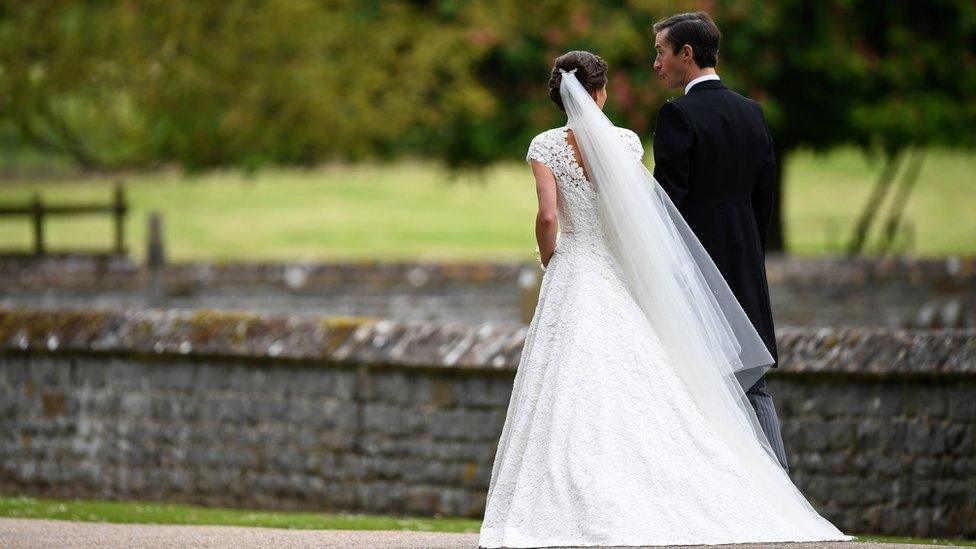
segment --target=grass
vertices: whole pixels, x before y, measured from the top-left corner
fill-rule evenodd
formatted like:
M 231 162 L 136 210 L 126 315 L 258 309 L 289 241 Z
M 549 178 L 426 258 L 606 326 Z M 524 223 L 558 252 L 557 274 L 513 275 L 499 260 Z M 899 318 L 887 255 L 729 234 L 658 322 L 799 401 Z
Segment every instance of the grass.
M 431 164 L 403 162 L 390 165 L 328 166 L 312 170 L 270 169 L 248 179 L 234 171 L 217 171 L 189 178 L 173 172 L 75 178 L 15 180 L 0 184 L 0 204 L 25 201 L 37 191 L 46 202 L 105 202 L 110 198 L 112 182 L 123 178 L 132 210 L 125 227 L 127 243 L 136 259 L 143 258 L 147 214 L 155 209 L 163 214 L 168 257 L 177 260 L 208 259 L 266 259 L 281 260 L 334 258 L 355 259 L 531 259 L 536 201 L 530 169 L 522 164 L 502 164 L 489 168 L 479 177 L 467 176 L 453 182 L 447 172 Z M 841 149 L 822 156 L 800 151 L 786 161 L 787 184 L 784 195 L 791 252 L 803 255 L 819 255 L 837 250 L 830 230 L 846 235 L 881 166 L 867 162 L 857 151 Z M 976 254 L 976 216 L 970 215 L 976 203 L 976 154 L 954 151 L 930 150 L 907 212 L 917 232 L 915 252 L 919 255 Z M 106 217 L 52 218 L 45 226 L 49 249 L 110 247 L 112 222 Z M 0 248 L 30 248 L 31 228 L 27 218 L 0 220 Z
M 94 522 L 152 524 L 219 525 L 303 529 L 390 530 L 478 533 L 481 520 L 446 518 L 398 517 L 357 514 L 338 514 L 292 511 L 268 511 L 206 507 L 194 505 L 133 501 L 64 500 L 21 496 L 0 496 L 0 516 L 23 518 L 39 518 Z
M 787 222 L 787 237 L 791 250 L 803 255 L 818 255 L 828 251 L 838 251 L 829 233 L 836 232 L 845 242 L 882 168 L 880 160 L 869 162 L 855 149 L 843 149 L 821 155 L 801 151 L 788 159 L 786 164 L 787 186 L 784 190 Z M 905 215 L 914 227 L 917 255 L 976 254 L 976 217 L 972 213 L 976 207 L 976 153 L 958 151 L 932 150 L 927 152 L 915 189 L 908 202 Z M 887 204 L 880 212 L 886 214 Z
M 394 530 L 473 533 L 479 532 L 481 521 L 469 519 L 432 518 L 406 518 L 353 514 L 332 514 L 288 511 L 282 512 L 213 508 L 180 504 L 166 504 L 132 501 L 121 502 L 111 501 L 63 500 L 17 496 L 0 496 L 0 516 L 24 518 L 40 518 L 95 522 L 155 524 L 210 525 L 221 525 L 299 529 Z M 859 541 L 976 547 L 976 541 L 901 537 L 859 536 Z

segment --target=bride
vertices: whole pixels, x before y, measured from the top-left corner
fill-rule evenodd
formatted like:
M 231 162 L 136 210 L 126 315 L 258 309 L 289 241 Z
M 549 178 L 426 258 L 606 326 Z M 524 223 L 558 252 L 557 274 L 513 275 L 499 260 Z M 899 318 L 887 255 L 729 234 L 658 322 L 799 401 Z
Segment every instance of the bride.
M 667 196 L 641 162 L 642 145 L 634 132 L 613 126 L 601 110 L 606 100 L 606 63 L 590 52 L 571 52 L 557 58 L 550 83 L 550 97 L 568 116 L 568 125 L 535 136 L 527 153 L 536 179 L 539 204 L 536 233 L 545 270 L 537 308 L 529 326 L 493 467 L 479 542 L 481 547 L 676 545 L 850 540 L 812 508 L 779 464 L 744 393 L 774 361 L 715 266 Z

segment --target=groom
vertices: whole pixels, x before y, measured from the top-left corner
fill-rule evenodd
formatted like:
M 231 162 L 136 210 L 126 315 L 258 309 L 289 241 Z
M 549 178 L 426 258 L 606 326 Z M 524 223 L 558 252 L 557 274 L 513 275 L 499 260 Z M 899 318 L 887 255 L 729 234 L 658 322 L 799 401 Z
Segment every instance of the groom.
M 778 361 L 775 337 L 764 265 L 765 245 L 773 198 L 772 187 L 777 172 L 772 140 L 759 104 L 728 89 L 721 82 L 714 68 L 721 34 L 711 17 L 703 12 L 677 14 L 654 24 L 656 57 L 653 68 L 670 88 L 683 88 L 685 95 L 662 105 L 658 114 L 653 143 L 655 164 L 654 177 L 660 183 L 721 272 L 774 359 Z M 788 471 L 787 459 L 772 398 L 765 390 L 765 379 L 761 379 L 745 393 L 755 409 L 761 425 L 783 468 Z

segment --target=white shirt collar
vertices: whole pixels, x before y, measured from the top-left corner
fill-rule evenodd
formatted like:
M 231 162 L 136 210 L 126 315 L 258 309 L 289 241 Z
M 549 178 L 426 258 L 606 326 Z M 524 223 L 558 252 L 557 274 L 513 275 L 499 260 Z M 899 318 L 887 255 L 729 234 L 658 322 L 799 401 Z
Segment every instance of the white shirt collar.
M 687 83 L 684 89 L 684 93 L 687 94 L 692 87 L 696 84 L 703 81 L 712 80 L 721 80 L 717 74 L 707 74 L 702 76 L 698 77 Z

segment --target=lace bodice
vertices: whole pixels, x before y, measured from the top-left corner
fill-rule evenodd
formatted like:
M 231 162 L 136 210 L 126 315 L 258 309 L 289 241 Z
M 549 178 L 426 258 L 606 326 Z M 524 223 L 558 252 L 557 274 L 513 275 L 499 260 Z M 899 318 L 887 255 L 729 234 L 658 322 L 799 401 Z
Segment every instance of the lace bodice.
M 586 177 L 584 171 L 575 158 L 573 149 L 567 140 L 568 125 L 540 133 L 531 141 L 526 158 L 527 162 L 535 160 L 547 166 L 554 174 L 557 187 L 557 216 L 560 234 L 560 247 L 581 244 L 601 245 L 604 244 L 602 227 L 597 213 L 598 201 L 594 186 Z M 638 160 L 642 158 L 644 150 L 639 138 L 632 130 L 617 127 L 619 134 Z

